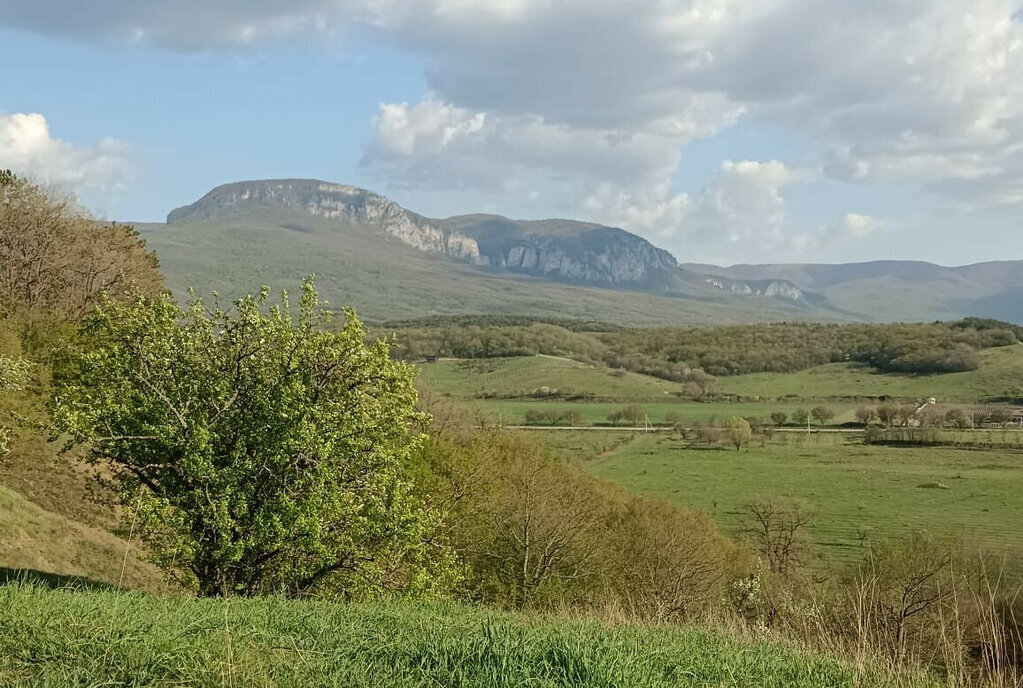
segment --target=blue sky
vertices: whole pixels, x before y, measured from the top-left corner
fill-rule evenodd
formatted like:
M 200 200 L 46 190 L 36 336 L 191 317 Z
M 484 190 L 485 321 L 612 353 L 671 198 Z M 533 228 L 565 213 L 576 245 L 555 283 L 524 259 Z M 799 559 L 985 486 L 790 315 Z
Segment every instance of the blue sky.
M 71 0 L 0 0 L 0 61 L 8 66 L 0 84 L 0 165 L 68 189 L 98 216 L 153 222 L 219 184 L 250 178 L 311 177 L 366 186 L 428 216 L 488 211 L 526 218 L 568 216 L 623 226 L 672 251 L 680 260 L 725 263 L 922 259 L 951 264 L 1023 257 L 1023 233 L 1018 229 L 1023 190 L 1023 40 L 1017 4 L 1004 0 L 577 0 L 302 0 L 294 1 L 109 0 L 84 6 Z

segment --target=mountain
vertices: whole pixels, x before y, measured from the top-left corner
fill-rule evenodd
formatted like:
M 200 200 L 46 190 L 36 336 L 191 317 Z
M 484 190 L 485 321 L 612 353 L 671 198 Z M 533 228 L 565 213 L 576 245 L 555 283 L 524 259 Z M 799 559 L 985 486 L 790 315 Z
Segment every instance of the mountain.
M 969 316 L 994 318 L 1023 324 L 1023 261 L 990 262 L 958 267 L 946 267 L 918 261 L 876 261 L 872 262 L 828 265 L 810 264 L 739 265 L 728 267 L 699 264 L 684 264 L 683 268 L 706 276 L 708 280 L 723 279 L 737 281 L 779 280 L 794 284 L 825 299 L 834 307 L 867 320 L 886 321 L 911 321 L 951 319 Z
M 977 316 L 1023 322 L 1023 261 L 944 267 L 923 262 L 895 261 L 832 265 L 798 264 L 718 266 L 679 262 L 670 253 L 623 229 L 565 219 L 519 221 L 495 215 L 471 214 L 441 219 L 422 216 L 366 189 L 314 180 L 286 179 L 238 182 L 217 187 L 194 203 L 171 211 L 165 224 L 138 225 L 151 247 L 156 249 L 171 287 L 181 295 L 190 287 L 232 298 L 253 291 L 263 282 L 275 288 L 295 286 L 305 274 L 316 273 L 321 292 L 336 304 L 352 304 L 370 320 L 404 319 L 433 315 L 495 314 L 584 318 L 631 325 L 710 324 L 774 320 L 922 321 Z
M 679 266 L 673 255 L 622 229 L 568 220 L 518 221 L 492 215 L 467 215 L 443 219 L 423 217 L 376 193 L 356 187 L 313 180 L 288 179 L 240 182 L 217 187 L 194 203 L 171 211 L 165 224 L 138 224 L 149 245 L 157 251 L 171 287 L 181 295 L 190 287 L 231 299 L 266 283 L 276 288 L 295 285 L 305 274 L 317 273 L 319 289 L 335 304 L 354 304 L 367 319 L 380 320 L 423 316 L 485 313 L 586 318 L 628 324 L 646 325 L 843 317 L 808 298 L 799 288 L 780 279 L 773 288 L 722 278 L 715 285 Z

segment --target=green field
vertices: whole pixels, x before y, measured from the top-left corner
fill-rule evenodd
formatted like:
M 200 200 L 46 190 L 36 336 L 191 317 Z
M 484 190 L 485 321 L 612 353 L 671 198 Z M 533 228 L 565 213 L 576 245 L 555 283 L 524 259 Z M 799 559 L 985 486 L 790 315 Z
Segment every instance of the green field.
M 762 373 L 719 378 L 719 389 L 726 394 L 767 399 L 798 398 L 844 398 L 885 396 L 917 400 L 935 397 L 941 402 L 979 403 L 988 400 L 1014 399 L 1023 396 L 1023 346 L 1017 345 L 981 351 L 981 367 L 973 371 L 935 375 L 880 374 L 862 364 L 840 363 L 821 366 L 794 373 Z
M 961 536 L 969 543 L 1023 553 L 1023 534 L 1018 525 L 1023 509 L 1023 451 L 940 448 L 899 448 L 862 445 L 858 438 L 832 435 L 780 436 L 762 446 L 757 442 L 740 452 L 724 449 L 688 448 L 686 443 L 663 434 L 638 434 L 630 441 L 592 454 L 586 465 L 596 475 L 634 489 L 709 512 L 731 533 L 740 529 L 743 504 L 752 499 L 771 497 L 796 498 L 819 512 L 811 535 L 824 561 L 846 561 L 861 558 L 864 539 L 873 535 L 898 535 L 917 530 Z M 587 453 L 580 437 L 569 435 L 562 440 L 560 451 L 577 458 Z
M 130 593 L 53 591 L 15 585 L 0 587 L 0 685 L 79 686 L 344 686 L 348 688 L 379 686 L 489 686 L 498 687 L 727 686 L 757 688 L 819 688 L 941 685 L 928 680 L 902 680 L 868 669 L 858 671 L 826 657 L 683 627 L 616 626 L 514 615 L 438 603 L 385 603 L 346 605 L 275 600 L 197 600 Z
M 546 356 L 524 356 L 509 358 L 443 360 L 421 366 L 421 379 L 425 385 L 437 391 L 462 399 L 491 397 L 512 398 L 555 393 L 589 395 L 598 399 L 615 400 L 664 400 L 677 396 L 682 385 L 640 374 L 581 363 L 573 360 Z

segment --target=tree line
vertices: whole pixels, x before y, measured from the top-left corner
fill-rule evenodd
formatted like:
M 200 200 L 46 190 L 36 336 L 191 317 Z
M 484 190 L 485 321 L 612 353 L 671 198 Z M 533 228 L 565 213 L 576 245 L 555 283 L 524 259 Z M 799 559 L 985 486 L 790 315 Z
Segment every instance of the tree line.
M 958 372 L 978 368 L 981 350 L 1015 344 L 1023 337 L 1023 327 L 992 320 L 973 318 L 952 322 L 909 324 L 830 324 L 790 323 L 711 327 L 624 329 L 569 329 L 561 324 L 530 322 L 515 324 L 452 324 L 446 320 L 411 323 L 378 331 L 397 334 L 400 344 L 396 354 L 410 361 L 429 357 L 483 358 L 546 354 L 599 364 L 708 388 L 716 377 L 765 372 L 791 373 L 827 363 L 858 362 L 883 372 L 928 374 Z

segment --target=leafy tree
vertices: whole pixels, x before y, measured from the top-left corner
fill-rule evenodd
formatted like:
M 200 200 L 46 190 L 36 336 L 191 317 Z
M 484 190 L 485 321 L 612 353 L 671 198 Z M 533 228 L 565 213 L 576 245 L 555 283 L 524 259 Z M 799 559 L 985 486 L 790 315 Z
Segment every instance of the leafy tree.
M 634 426 L 638 425 L 646 419 L 646 413 L 642 406 L 637 404 L 631 404 L 624 407 L 621 411 L 623 419 L 629 422 Z
M 750 442 L 752 438 L 752 430 L 748 421 L 739 417 L 733 417 L 726 420 L 723 425 L 728 441 L 737 451 Z
M 835 416 L 835 412 L 830 408 L 822 406 L 818 406 L 812 409 L 811 414 L 814 420 L 815 420 L 823 427 Z
M 435 516 L 415 497 L 405 467 L 422 441 L 411 367 L 391 360 L 388 340 L 366 345 L 363 326 L 351 310 L 337 333 L 326 330 L 328 318 L 309 279 L 304 282 L 298 317 L 289 310 L 286 294 L 282 306 L 267 306 L 268 291 L 236 301 L 233 312 L 206 308 L 198 298 L 183 312 L 168 296 L 102 303 L 81 330 L 89 346 L 76 355 L 67 375 L 59 381 L 51 407 L 56 426 L 76 443 L 88 443 L 91 460 L 108 463 L 127 507 L 137 511 L 138 528 L 157 564 L 205 596 L 326 593 L 351 595 L 398 587 L 413 590 L 430 585 L 430 567 L 443 565 L 443 555 L 428 543 Z
M 788 419 L 788 416 L 785 412 L 778 411 L 771 413 L 771 419 L 775 426 L 779 427 L 785 425 Z
M 613 426 L 617 426 L 624 418 L 623 412 L 619 410 L 608 414 L 607 419 L 611 424 Z

